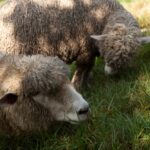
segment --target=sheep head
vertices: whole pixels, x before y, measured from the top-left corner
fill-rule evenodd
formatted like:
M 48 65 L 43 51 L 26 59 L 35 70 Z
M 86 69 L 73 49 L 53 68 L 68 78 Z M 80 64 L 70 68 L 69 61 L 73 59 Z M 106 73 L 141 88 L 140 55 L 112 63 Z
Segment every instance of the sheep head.
M 96 45 L 98 46 L 100 54 L 104 59 L 105 61 L 105 72 L 107 75 L 111 75 L 115 74 L 120 70 L 128 66 L 136 53 L 139 46 L 144 43 L 149 43 L 150 41 L 150 37 L 139 37 L 135 36 L 135 33 L 131 34 L 130 33 L 127 29 L 125 25 L 121 24 L 117 24 L 110 28 L 109 26 L 108 32 L 107 34 L 99 35 L 93 35 L 90 37 L 96 40 Z
M 32 95 L 34 100 L 50 111 L 54 119 L 58 121 L 63 121 L 76 122 L 86 120 L 88 116 L 89 112 L 89 106 L 88 104 L 83 98 L 75 89 L 70 82 L 68 78 L 69 69 L 68 68 L 66 64 L 57 57 L 51 57 L 51 59 L 45 57 L 40 63 L 36 63 L 34 67 L 32 65 L 31 69 L 23 81 L 23 88 L 25 92 L 25 94 L 30 95 Z M 30 86 L 27 85 L 30 83 Z M 40 59 L 37 60 L 40 61 Z

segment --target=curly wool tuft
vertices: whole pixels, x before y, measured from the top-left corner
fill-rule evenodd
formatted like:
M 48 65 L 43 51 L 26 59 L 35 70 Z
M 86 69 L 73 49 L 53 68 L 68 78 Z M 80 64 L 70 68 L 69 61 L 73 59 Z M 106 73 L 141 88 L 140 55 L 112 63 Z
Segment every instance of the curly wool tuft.
M 129 32 L 125 26 L 121 24 L 117 24 L 113 27 L 111 27 L 111 29 L 103 38 L 102 43 L 101 41 L 101 46 L 102 48 L 100 53 L 102 54 L 108 66 L 112 67 L 116 70 L 120 69 L 120 68 L 128 66 L 131 61 L 136 53 L 137 49 L 140 44 L 136 38 L 132 35 Z
M 68 79 L 67 77 L 69 73 L 69 69 L 66 64 L 57 57 L 45 57 L 41 55 L 25 56 L 20 56 L 8 55 L 0 53 L 0 66 L 1 70 L 2 70 L 0 75 L 3 75 L 3 71 L 4 69 L 6 73 L 7 71 L 8 77 L 4 76 L 5 77 L 1 76 L 1 80 L 5 80 L 6 83 L 7 81 L 7 77 L 8 79 L 14 74 L 19 75 L 21 79 L 22 80 L 21 85 L 22 92 L 27 95 L 33 95 L 39 92 L 47 92 L 51 91 L 55 92 L 57 88 L 61 87 L 64 83 L 66 83 Z M 8 83 L 6 84 L 10 84 L 12 83 Z M 1 89 L 2 91 L 2 87 L 1 85 Z

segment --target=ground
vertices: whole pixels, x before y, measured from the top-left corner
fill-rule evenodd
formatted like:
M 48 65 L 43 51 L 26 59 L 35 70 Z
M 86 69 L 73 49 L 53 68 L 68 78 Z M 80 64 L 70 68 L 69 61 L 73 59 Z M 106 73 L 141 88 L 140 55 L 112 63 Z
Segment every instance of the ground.
M 139 52 L 134 61 L 131 67 L 127 69 L 124 73 L 120 73 L 118 76 L 110 78 L 104 75 L 103 69 L 104 65 L 103 61 L 99 58 L 97 59 L 96 64 L 93 71 L 93 80 L 90 89 L 83 89 L 81 92 L 90 104 L 92 112 L 90 120 L 84 123 L 77 125 L 60 124 L 50 133 L 37 134 L 35 135 L 20 137 L 16 137 L 0 136 L 0 150 L 69 150 L 150 150 L 150 45 L 145 45 L 139 49 Z M 144 29 L 145 34 L 149 34 L 149 31 L 145 30 L 145 29 L 150 28 L 150 7 L 149 8 L 146 7 L 150 5 L 150 0 L 122 0 L 123 5 L 132 12 L 138 20 L 142 28 L 146 28 Z M 74 70 L 74 64 L 70 67 Z M 143 17 L 139 16 L 141 13 Z

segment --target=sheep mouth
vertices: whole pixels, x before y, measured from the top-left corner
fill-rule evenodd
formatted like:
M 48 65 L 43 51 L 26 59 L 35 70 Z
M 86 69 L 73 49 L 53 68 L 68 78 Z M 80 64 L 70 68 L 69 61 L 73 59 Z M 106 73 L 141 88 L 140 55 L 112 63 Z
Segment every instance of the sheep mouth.
M 88 117 L 87 115 L 84 119 L 80 119 L 77 121 L 78 120 L 74 121 L 76 120 L 69 120 L 67 121 L 71 124 L 77 125 L 81 123 L 81 122 L 85 122 L 88 118 Z
M 68 121 L 70 124 L 77 125 L 81 122 L 79 121 L 70 120 Z
M 77 119 L 75 120 L 68 118 L 67 122 L 71 123 L 72 124 L 78 124 L 87 120 L 88 120 L 89 116 L 89 114 L 80 114 L 82 115 L 77 115 Z

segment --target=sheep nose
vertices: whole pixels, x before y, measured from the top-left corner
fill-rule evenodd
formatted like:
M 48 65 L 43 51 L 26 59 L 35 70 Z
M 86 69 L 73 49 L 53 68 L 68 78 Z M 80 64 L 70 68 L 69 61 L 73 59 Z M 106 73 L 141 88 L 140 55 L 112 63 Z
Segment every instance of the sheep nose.
M 87 115 L 85 114 L 89 113 L 90 110 L 89 105 L 88 105 L 84 106 L 84 107 L 79 109 L 77 112 L 78 115 Z

